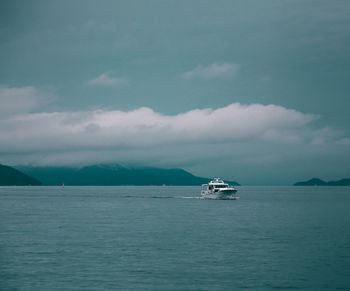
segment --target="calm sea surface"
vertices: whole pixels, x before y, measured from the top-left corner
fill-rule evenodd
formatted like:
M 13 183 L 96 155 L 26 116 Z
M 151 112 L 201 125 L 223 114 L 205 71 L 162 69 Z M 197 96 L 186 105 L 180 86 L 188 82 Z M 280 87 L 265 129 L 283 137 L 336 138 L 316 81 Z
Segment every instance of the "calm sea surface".
M 0 290 L 235 290 L 240 289 L 263 290 L 279 289 L 322 290 L 350 290 L 350 187 L 239 187 L 240 200 L 208 200 L 198 199 L 201 187 L 1 187 L 0 192 Z

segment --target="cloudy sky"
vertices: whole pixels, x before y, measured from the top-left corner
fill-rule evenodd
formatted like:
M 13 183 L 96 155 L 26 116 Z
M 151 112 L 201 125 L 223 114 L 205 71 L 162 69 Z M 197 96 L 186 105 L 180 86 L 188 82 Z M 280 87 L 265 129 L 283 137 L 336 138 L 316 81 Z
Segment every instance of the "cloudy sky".
M 0 1 L 0 163 L 12 165 L 60 165 L 79 166 L 97 163 L 117 163 L 133 166 L 179 167 L 201 176 L 219 176 L 246 184 L 288 184 L 316 176 L 327 180 L 350 177 L 350 1 L 301 1 L 297 0 L 251 1 L 150 1 Z

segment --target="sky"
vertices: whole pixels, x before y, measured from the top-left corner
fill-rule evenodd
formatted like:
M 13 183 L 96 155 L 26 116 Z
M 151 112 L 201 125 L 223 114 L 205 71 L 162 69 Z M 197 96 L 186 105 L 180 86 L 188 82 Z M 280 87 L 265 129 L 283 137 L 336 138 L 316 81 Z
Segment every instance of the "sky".
M 145 166 L 186 169 L 196 175 L 208 177 L 218 176 L 247 185 L 289 185 L 297 181 L 317 177 L 328 180 L 350 177 L 350 2 L 317 0 L 211 1 L 16 1 L 0 1 L 0 163 L 9 165 L 62 166 L 80 166 L 102 163 L 118 163 L 128 166 Z

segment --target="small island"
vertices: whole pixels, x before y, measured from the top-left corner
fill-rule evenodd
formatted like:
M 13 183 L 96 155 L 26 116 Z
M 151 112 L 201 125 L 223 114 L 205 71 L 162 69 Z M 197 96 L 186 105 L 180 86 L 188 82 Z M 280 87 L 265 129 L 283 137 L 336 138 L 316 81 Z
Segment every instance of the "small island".
M 350 186 L 350 179 L 348 178 L 346 178 L 334 181 L 324 181 L 318 178 L 312 178 L 312 179 L 305 181 L 295 183 L 293 186 Z

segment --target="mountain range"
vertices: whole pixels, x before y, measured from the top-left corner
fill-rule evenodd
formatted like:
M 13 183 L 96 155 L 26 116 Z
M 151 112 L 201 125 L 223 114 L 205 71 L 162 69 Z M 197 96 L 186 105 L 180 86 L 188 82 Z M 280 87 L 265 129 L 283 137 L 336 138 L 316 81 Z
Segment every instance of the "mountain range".
M 0 186 L 22 186 L 31 185 L 36 186 L 41 185 L 56 186 L 61 184 L 76 186 L 108 186 L 131 185 L 177 185 L 182 186 L 199 185 L 204 184 L 209 182 L 209 178 L 198 177 L 182 169 L 167 169 L 147 167 L 125 167 L 118 164 L 98 165 L 93 165 L 79 168 L 69 167 L 45 167 L 21 166 L 16 169 L 12 167 L 0 164 Z M 334 181 L 325 181 L 318 178 L 312 178 L 312 179 L 295 183 L 294 186 L 350 186 L 350 179 L 346 178 Z M 226 181 L 232 185 L 240 185 L 235 181 Z
M 327 182 L 322 180 L 318 178 L 312 178 L 311 180 L 305 181 L 295 183 L 294 186 L 349 186 L 350 184 L 350 179 L 343 179 L 335 181 L 329 181 Z
M 84 186 L 107 186 L 130 185 L 199 185 L 208 183 L 210 179 L 206 178 L 198 177 L 182 169 L 167 169 L 146 167 L 138 168 L 130 168 L 115 164 L 110 165 L 93 165 L 80 168 L 60 167 L 35 167 L 27 166 L 18 167 L 19 170 L 41 181 L 43 185 L 61 185 L 64 183 L 65 185 Z M 239 185 L 236 181 L 229 181 L 227 182 L 233 185 Z

